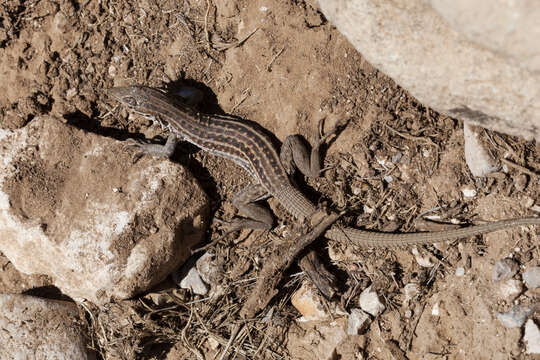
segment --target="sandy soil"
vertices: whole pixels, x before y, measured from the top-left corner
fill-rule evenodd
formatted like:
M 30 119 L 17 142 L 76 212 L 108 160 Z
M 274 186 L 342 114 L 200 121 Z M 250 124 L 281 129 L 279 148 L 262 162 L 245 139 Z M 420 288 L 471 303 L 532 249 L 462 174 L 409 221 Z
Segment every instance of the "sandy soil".
M 300 133 L 309 140 L 319 120 L 324 118 L 326 130 L 338 121 L 349 120 L 348 125 L 327 150 L 324 176 L 314 180 L 298 179 L 311 199 L 339 209 L 349 208 L 346 223 L 384 231 L 437 230 L 437 224 L 423 224 L 421 216 L 431 215 L 446 223 L 457 219 L 461 224 L 521 216 L 532 213 L 528 209 L 539 197 L 540 145 L 488 131 L 482 136 L 496 159 L 505 158 L 530 170 L 527 175 L 512 166 L 487 179 L 474 179 L 464 163 L 462 123 L 428 109 L 363 59 L 321 14 L 313 1 L 282 2 L 267 0 L 201 1 L 145 0 L 134 2 L 103 0 L 59 1 L 5 0 L 0 6 L 0 78 L 4 89 L 0 101 L 1 128 L 20 128 L 40 114 L 51 114 L 85 130 L 121 139 L 141 134 L 150 139 L 168 135 L 144 118 L 130 116 L 100 90 L 114 86 L 140 84 L 176 90 L 182 85 L 191 85 L 205 92 L 200 111 L 232 114 L 258 122 L 282 141 L 289 134 Z M 538 230 L 513 229 L 456 243 L 426 247 L 419 251 L 433 259 L 435 267 L 421 268 L 409 250 L 367 250 L 321 242 L 316 246 L 321 255 L 331 248 L 335 262 L 330 266 L 340 277 L 341 302 L 352 308 L 362 288 L 371 283 L 385 298 L 388 310 L 377 318 L 361 340 L 351 339 L 336 348 L 342 359 L 362 358 L 389 359 L 405 356 L 410 359 L 525 358 L 521 329 L 506 329 L 495 319 L 495 312 L 508 310 L 514 301 L 500 298 L 491 277 L 494 263 L 510 255 L 524 267 L 539 264 Z M 211 359 L 226 343 L 238 311 L 269 250 L 269 244 L 282 234 L 282 225 L 293 221 L 273 200 L 269 201 L 279 221 L 277 232 L 230 235 L 215 248 L 217 264 L 223 269 L 221 282 L 225 294 L 220 300 L 192 303 L 197 297 L 165 284 L 150 295 L 101 308 L 87 306 L 91 343 L 106 358 L 163 358 L 170 350 L 169 359 L 197 358 L 197 350 Z M 291 358 L 296 344 L 288 342 L 287 331 L 298 330 L 294 320 L 299 316 L 288 300 L 300 280 L 292 268 L 274 305 L 274 321 L 250 323 L 246 334 L 232 346 L 239 358 Z M 173 159 L 189 167 L 212 198 L 215 218 L 230 219 L 236 213 L 228 199 L 251 180 L 238 166 L 203 153 L 190 145 L 182 144 Z M 1 291 L 17 292 L 46 283 L 46 279 L 29 279 L 14 273 L 7 260 L 2 260 Z M 405 284 L 414 283 L 420 288 L 414 299 L 403 306 Z M 525 291 L 518 301 L 526 304 L 538 302 L 539 292 Z M 477 191 L 475 198 L 464 198 L 462 191 L 466 187 Z M 216 224 L 207 235 L 210 241 L 222 232 Z M 435 303 L 440 308 L 440 316 L 431 315 Z M 456 276 L 457 266 L 465 268 L 464 276 Z

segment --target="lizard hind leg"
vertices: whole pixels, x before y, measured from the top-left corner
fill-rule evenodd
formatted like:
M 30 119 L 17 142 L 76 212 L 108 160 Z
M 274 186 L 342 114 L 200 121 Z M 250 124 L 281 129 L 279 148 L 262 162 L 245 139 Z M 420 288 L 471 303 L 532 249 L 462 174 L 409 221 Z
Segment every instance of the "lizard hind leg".
M 320 177 L 321 170 L 320 147 L 327 142 L 328 138 L 336 134 L 340 127 L 340 125 L 336 125 L 327 133 L 322 136 L 321 131 L 323 120 L 321 119 L 318 124 L 318 128 L 315 136 L 314 137 L 314 142 L 310 154 L 301 136 L 297 135 L 288 136 L 284 141 L 281 148 L 280 159 L 288 174 L 290 175 L 294 172 L 295 168 L 299 169 L 301 173 L 308 177 L 315 178 Z

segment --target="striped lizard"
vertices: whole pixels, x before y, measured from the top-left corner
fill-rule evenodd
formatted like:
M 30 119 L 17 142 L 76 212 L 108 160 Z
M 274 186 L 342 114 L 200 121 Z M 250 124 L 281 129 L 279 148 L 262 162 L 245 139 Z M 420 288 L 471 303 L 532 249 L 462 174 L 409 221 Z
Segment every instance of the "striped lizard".
M 183 102 L 156 89 L 142 86 L 131 86 L 108 89 L 107 93 L 133 112 L 157 121 L 171 132 L 165 145 L 140 144 L 146 152 L 170 156 L 179 140 L 183 139 L 212 154 L 232 160 L 246 170 L 255 181 L 232 199 L 232 203 L 246 216 L 241 225 L 248 228 L 269 229 L 273 223 L 273 216 L 269 210 L 255 203 L 271 196 L 275 197 L 289 213 L 301 220 L 310 220 L 317 212 L 316 206 L 308 200 L 292 182 L 289 177 L 297 166 L 305 175 L 318 175 L 320 171 L 319 147 L 326 138 L 319 138 L 313 148 L 310 156 L 297 137 L 289 137 L 285 140 L 279 156 L 268 136 L 254 126 L 237 118 L 226 116 L 204 114 Z M 387 233 L 366 231 L 348 227 L 332 226 L 324 235 L 331 239 L 367 247 L 398 247 L 419 244 L 428 244 L 459 239 L 521 225 L 540 225 L 540 218 L 527 217 L 498 221 L 440 232 L 400 233 Z

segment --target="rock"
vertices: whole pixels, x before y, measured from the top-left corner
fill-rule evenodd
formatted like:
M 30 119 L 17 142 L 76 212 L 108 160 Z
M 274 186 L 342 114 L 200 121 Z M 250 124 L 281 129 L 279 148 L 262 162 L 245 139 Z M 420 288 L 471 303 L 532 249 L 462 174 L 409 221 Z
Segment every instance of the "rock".
M 521 281 L 514 279 L 508 279 L 499 283 L 498 292 L 500 297 L 508 301 L 511 301 L 518 297 L 523 291 L 523 286 Z
M 509 279 L 513 277 L 519 270 L 519 265 L 516 261 L 511 258 L 505 258 L 498 261 L 494 266 L 493 271 L 493 275 L 492 277 L 493 281 L 499 281 Z
M 311 360 L 315 359 L 322 360 L 334 360 L 338 358 L 336 348 L 345 340 L 349 341 L 345 331 L 346 321 L 343 317 L 335 321 L 318 323 L 301 323 L 297 326 L 290 327 L 287 336 L 287 348 L 291 359 L 306 360 Z
M 527 318 L 534 313 L 535 309 L 534 307 L 526 307 L 514 305 L 511 310 L 505 313 L 497 313 L 496 315 L 498 319 L 505 327 L 510 328 L 518 328 L 522 326 L 525 322 Z
M 531 289 L 535 289 L 540 287 L 540 267 L 536 266 L 537 267 L 531 267 L 526 270 L 523 274 L 522 276 L 527 288 Z
M 133 163 L 132 153 L 124 150 L 122 142 L 82 131 L 49 117 L 39 117 L 22 129 L 13 131 L 0 130 L 0 211 L 0 227 L 3 231 L 0 240 L 0 249 L 19 271 L 29 274 L 45 274 L 50 276 L 57 287 L 74 299 L 88 299 L 97 303 L 106 303 L 112 298 L 125 299 L 147 289 L 161 281 L 190 255 L 190 248 L 203 237 L 208 206 L 206 196 L 194 178 L 180 166 L 166 160 L 145 156 Z
M 407 304 L 416 297 L 420 290 L 418 284 L 414 283 L 409 283 L 404 286 L 405 297 L 402 304 L 406 305 Z
M 514 180 L 514 185 L 515 189 L 521 192 L 522 191 L 527 187 L 528 179 L 527 175 L 523 174 L 519 174 Z
M 369 315 L 363 311 L 359 309 L 353 308 L 355 309 L 351 309 L 351 313 L 348 317 L 347 328 L 347 332 L 346 330 L 347 335 L 358 335 L 364 331 L 370 325 L 371 321 Z
M 85 332 L 78 324 L 79 313 L 76 305 L 70 302 L 50 300 L 24 295 L 12 295 L 0 294 L 0 339 L 1 359 L 95 359 L 95 354 L 87 348 Z
M 385 305 L 380 301 L 379 297 L 376 292 L 372 291 L 371 286 L 367 287 L 361 294 L 359 300 L 359 304 L 362 310 L 363 310 L 375 317 L 382 313 L 385 309 Z
M 183 278 L 180 282 L 180 288 L 192 290 L 196 294 L 201 295 L 205 295 L 208 293 L 208 289 L 206 285 L 201 278 L 196 268 L 192 267 Z
M 464 276 L 465 273 L 465 269 L 462 267 L 457 267 L 455 271 L 455 275 L 459 277 Z
M 540 94 L 540 48 L 536 45 L 540 31 L 540 4 L 533 0 L 515 2 L 482 0 L 473 2 L 462 0 L 456 2 L 448 0 L 377 1 L 365 0 L 319 0 L 322 12 L 371 64 L 391 77 L 424 104 L 444 114 L 491 129 L 528 138 L 540 139 L 540 107 L 534 105 Z
M 496 162 L 484 146 L 479 140 L 479 131 L 466 123 L 464 125 L 464 150 L 466 163 L 474 177 L 483 177 L 497 170 L 498 168 Z
M 523 339 L 526 344 L 526 354 L 540 354 L 540 331 L 538 327 L 532 319 L 530 319 L 526 322 Z
M 217 284 L 219 276 L 219 269 L 214 262 L 215 256 L 211 253 L 207 252 L 197 260 L 196 265 L 199 274 L 203 281 L 208 284 L 213 285 Z
M 441 303 L 437 302 L 433 305 L 431 315 L 434 316 L 440 316 L 440 304 Z
M 421 255 L 416 247 L 412 248 L 411 253 L 414 255 L 415 259 L 420 266 L 425 267 L 433 267 L 435 263 L 431 261 L 431 257 L 428 255 Z
M 292 305 L 303 315 L 298 321 L 318 321 L 328 319 L 329 315 L 327 312 L 322 299 L 316 289 L 304 282 L 300 288 L 292 295 L 291 300 Z
M 473 186 L 469 185 L 466 185 L 461 189 L 462 193 L 465 198 L 473 198 L 477 195 L 477 191 L 476 190 Z

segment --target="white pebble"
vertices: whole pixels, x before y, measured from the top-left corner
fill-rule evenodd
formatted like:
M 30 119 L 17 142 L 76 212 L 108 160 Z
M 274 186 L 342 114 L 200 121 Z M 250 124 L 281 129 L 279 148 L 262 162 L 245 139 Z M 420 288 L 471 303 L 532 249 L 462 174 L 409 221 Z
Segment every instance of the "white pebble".
M 465 273 L 465 269 L 462 267 L 457 267 L 455 271 L 456 276 L 463 276 Z
M 531 267 L 526 270 L 523 274 L 523 279 L 526 285 L 529 289 L 535 289 L 540 287 L 540 267 L 536 266 L 538 267 Z
M 500 296 L 505 299 L 511 301 L 518 297 L 523 291 L 523 286 L 521 281 L 514 279 L 507 279 L 507 280 L 499 283 L 498 291 Z
M 371 321 L 369 315 L 360 309 L 354 308 L 348 317 L 347 330 L 347 335 L 358 335 L 364 331 L 369 325 Z
M 467 124 L 465 122 L 464 127 L 464 150 L 466 163 L 474 177 L 483 177 L 492 172 L 497 170 L 496 162 L 478 138 L 478 132 Z
M 433 306 L 431 314 L 433 315 L 431 316 L 438 316 L 440 315 L 439 302 L 436 302 Z
M 526 353 L 531 354 L 540 354 L 540 331 L 538 327 L 532 319 L 529 319 L 526 324 L 525 327 L 523 339 L 526 344 Z
M 473 198 L 477 195 L 477 191 L 471 187 L 466 187 L 462 189 L 463 196 L 467 198 Z
M 208 291 L 207 287 L 201 278 L 196 268 L 192 267 L 188 272 L 184 278 L 180 282 L 180 287 L 184 289 L 189 289 L 193 291 L 193 293 L 200 295 L 206 295 Z
M 509 279 L 513 277 L 517 273 L 519 269 L 519 264 L 514 260 L 510 258 L 505 258 L 498 261 L 494 266 L 493 271 L 493 275 L 492 277 L 493 281 L 499 281 Z
M 516 305 L 509 311 L 505 313 L 497 313 L 496 315 L 498 319 L 502 324 L 504 326 L 508 328 L 518 328 L 522 326 L 525 322 L 528 316 L 530 316 L 535 310 L 534 308 L 524 307 Z
M 385 305 L 380 301 L 379 297 L 376 292 L 372 291 L 371 286 L 367 287 L 360 295 L 359 304 L 362 310 L 363 310 L 375 317 L 382 313 L 385 309 Z

